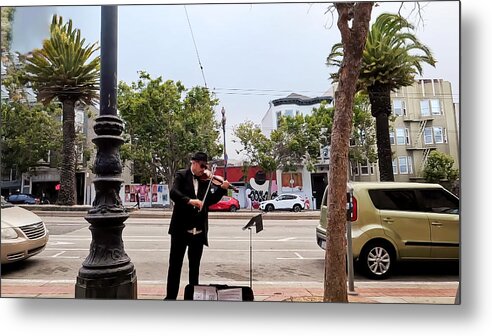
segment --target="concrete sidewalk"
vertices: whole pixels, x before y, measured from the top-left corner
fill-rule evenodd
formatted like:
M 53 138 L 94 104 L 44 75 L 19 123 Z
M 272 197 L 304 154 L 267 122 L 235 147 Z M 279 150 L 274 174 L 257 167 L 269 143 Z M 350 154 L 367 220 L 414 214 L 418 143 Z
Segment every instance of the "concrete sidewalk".
M 349 303 L 406 303 L 429 304 L 454 304 L 458 286 L 458 282 L 395 282 L 373 283 L 365 282 L 355 283 L 355 291 L 357 295 L 348 295 Z M 1 298 L 74 298 L 75 281 L 53 282 L 48 280 L 32 282 L 12 279 L 2 279 L 1 286 Z M 283 287 L 273 284 L 253 284 L 253 289 L 255 301 L 284 302 L 322 302 L 323 294 L 322 285 L 298 286 L 294 284 Z M 142 281 L 137 283 L 137 299 L 142 300 L 162 300 L 165 295 L 165 283 L 159 283 Z M 177 300 L 183 300 L 183 287 L 181 289 Z M 249 285 L 243 283 L 240 285 Z

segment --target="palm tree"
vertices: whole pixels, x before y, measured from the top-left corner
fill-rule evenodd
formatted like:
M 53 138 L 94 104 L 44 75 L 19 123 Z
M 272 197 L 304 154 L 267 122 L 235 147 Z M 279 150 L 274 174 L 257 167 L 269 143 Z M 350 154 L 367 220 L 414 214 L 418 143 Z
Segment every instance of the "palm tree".
M 63 104 L 63 132 L 62 163 L 60 173 L 60 191 L 57 204 L 72 205 L 76 204 L 76 180 L 75 176 L 76 162 L 75 103 L 81 103 L 87 105 L 94 105 L 99 99 L 100 56 L 89 60 L 98 48 L 96 43 L 84 46 L 85 39 L 81 39 L 80 29 L 73 29 L 71 20 L 64 25 L 62 18 L 54 14 L 50 28 L 50 38 L 43 41 L 42 49 L 34 49 L 27 59 L 26 70 L 27 74 L 26 78 L 37 93 L 37 99 L 46 105 L 56 98 Z
M 400 15 L 385 13 L 379 16 L 371 27 L 366 41 L 359 78 L 359 89 L 368 92 L 371 105 L 371 114 L 376 120 L 376 132 L 380 177 L 381 181 L 394 181 L 392 162 L 392 154 L 389 135 L 389 118 L 391 114 L 391 101 L 390 97 L 391 91 L 395 91 L 402 87 L 412 85 L 417 74 L 422 76 L 422 63 L 427 63 L 434 66 L 436 62 L 429 48 L 422 44 L 411 31 L 415 27 Z M 333 46 L 330 54 L 327 59 L 327 65 L 340 66 L 343 53 L 342 45 L 338 43 Z M 338 80 L 338 74 L 332 74 L 331 77 L 334 81 Z

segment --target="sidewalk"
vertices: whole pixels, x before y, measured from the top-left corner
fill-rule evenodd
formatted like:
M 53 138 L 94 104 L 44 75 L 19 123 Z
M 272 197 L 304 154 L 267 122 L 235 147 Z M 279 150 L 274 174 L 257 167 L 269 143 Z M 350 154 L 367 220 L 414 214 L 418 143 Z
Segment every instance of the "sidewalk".
M 356 295 L 348 295 L 349 303 L 407 303 L 430 304 L 454 304 L 458 282 L 418 282 L 414 283 L 402 282 L 387 282 L 381 283 L 362 282 L 354 284 Z M 54 283 L 49 281 L 27 282 L 20 280 L 2 279 L 1 288 L 1 298 L 74 298 L 75 281 L 58 282 Z M 322 286 L 299 286 L 279 287 L 275 285 L 263 284 L 257 285 L 253 282 L 253 290 L 256 301 L 283 302 L 322 302 L 323 292 Z M 162 300 L 165 294 L 165 283 L 141 283 L 137 282 L 137 299 L 142 300 Z M 181 289 L 177 300 L 183 300 L 183 287 Z

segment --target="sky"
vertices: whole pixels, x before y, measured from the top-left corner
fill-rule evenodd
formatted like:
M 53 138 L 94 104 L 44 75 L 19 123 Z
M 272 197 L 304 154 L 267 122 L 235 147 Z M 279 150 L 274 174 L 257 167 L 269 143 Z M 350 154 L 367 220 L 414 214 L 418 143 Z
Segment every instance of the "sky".
M 118 7 L 118 79 L 130 83 L 138 79 L 138 71 L 144 70 L 154 78 L 160 76 L 167 80 L 181 81 L 187 88 L 199 85 L 208 87 L 219 100 L 219 105 L 215 107 L 217 120 L 221 120 L 221 108 L 226 110 L 226 145 L 229 159 L 240 159 L 241 155 L 235 154 L 239 147 L 234 142 L 233 129 L 243 122 L 251 121 L 258 125 L 267 111 L 271 100 L 296 93 L 311 97 L 323 95 L 331 86 L 329 75 L 337 70 L 324 64 L 333 44 L 340 42 L 340 34 L 335 21 L 337 16 L 327 11 L 330 3 L 317 3 L 191 4 L 123 5 Z M 459 103 L 459 1 L 421 2 L 422 18 L 417 17 L 414 2 L 403 4 L 402 14 L 416 26 L 415 32 L 419 39 L 430 48 L 438 62 L 435 68 L 425 65 L 422 78 L 438 78 L 451 81 L 454 101 Z M 60 15 L 66 20 L 71 19 L 88 43 L 100 42 L 100 7 L 87 5 L 82 2 L 71 2 L 85 6 L 42 6 L 18 9 L 24 19 L 14 24 L 14 40 L 13 49 L 26 52 L 40 46 L 43 39 L 48 37 L 48 27 L 54 12 Z M 383 12 L 397 13 L 401 2 L 383 2 L 373 9 L 372 20 Z
M 490 238 L 492 234 L 490 222 L 490 166 L 488 161 L 490 141 L 489 137 L 492 118 L 490 111 L 490 80 L 492 73 L 490 66 L 492 19 L 482 0 L 462 0 L 461 41 L 461 96 L 460 102 L 461 116 L 460 122 L 462 197 L 460 201 L 460 214 L 462 230 L 462 302 L 461 306 L 398 305 L 390 304 L 386 305 L 290 304 L 279 303 L 246 305 L 238 304 L 189 304 L 169 305 L 158 302 L 85 302 L 69 300 L 31 299 L 17 299 L 1 298 L 0 303 L 0 315 L 5 323 L 12 326 L 21 326 L 24 334 L 57 336 L 62 335 L 85 336 L 89 330 L 121 335 L 134 335 L 176 332 L 180 334 L 197 333 L 201 335 L 266 335 L 292 333 L 307 335 L 339 334 L 344 335 L 381 335 L 381 329 L 403 336 L 426 335 L 480 335 L 490 328 L 492 294 L 488 289 L 492 277 L 490 263 Z M 453 91 L 457 93 L 458 69 L 458 52 L 454 47 L 457 43 L 456 33 L 447 34 L 441 23 L 432 29 L 426 29 L 428 34 L 440 32 L 431 45 L 434 51 L 442 50 L 437 56 L 440 63 L 436 69 L 439 73 L 429 75 L 445 79 L 453 77 Z M 265 83 L 258 81 L 253 88 L 310 90 L 318 91 L 318 87 L 325 85 L 327 76 L 321 75 L 319 84 L 306 75 L 312 85 L 289 87 L 280 84 L 270 87 Z M 206 63 L 202 50 L 205 43 L 197 38 L 196 18 L 191 17 L 196 39 L 204 65 L 209 86 L 219 84 L 212 82 L 211 64 Z M 454 16 L 453 12 L 443 9 L 437 11 L 430 21 L 440 22 Z M 32 5 L 34 1 L 12 0 L 3 0 L 1 5 Z M 139 65 L 142 59 L 149 56 L 142 53 L 132 63 Z M 98 17 L 93 17 L 86 27 L 97 26 Z M 223 101 L 225 108 L 232 114 L 232 103 Z M 162 33 L 151 33 L 155 40 L 162 39 Z M 201 76 L 199 71 L 195 79 L 201 85 Z M 262 104 L 257 113 L 267 110 Z M 50 4 L 61 4 L 67 1 L 54 1 Z M 190 44 L 188 35 L 182 44 Z M 454 60 L 446 68 L 443 64 L 450 60 Z M 240 84 L 227 82 L 227 87 Z M 98 4 L 111 2 L 98 0 Z M 320 72 L 327 71 L 320 65 Z M 274 97 L 266 96 L 265 102 Z M 37 29 L 30 32 L 36 36 Z

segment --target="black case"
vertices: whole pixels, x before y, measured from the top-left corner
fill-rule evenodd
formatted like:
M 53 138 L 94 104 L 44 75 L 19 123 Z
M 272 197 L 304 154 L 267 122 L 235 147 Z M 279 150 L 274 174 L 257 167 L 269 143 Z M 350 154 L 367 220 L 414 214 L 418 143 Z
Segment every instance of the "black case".
M 254 297 L 253 290 L 248 286 L 232 286 L 221 284 L 211 284 L 207 285 L 198 285 L 200 286 L 204 286 L 215 287 L 216 290 L 226 289 L 241 288 L 242 290 L 242 301 L 254 301 Z M 191 300 L 192 302 L 194 295 L 194 285 L 187 284 L 185 288 L 184 296 L 184 300 Z

